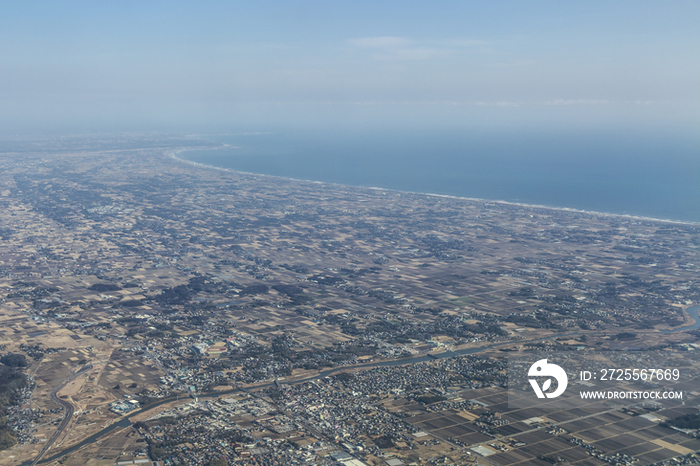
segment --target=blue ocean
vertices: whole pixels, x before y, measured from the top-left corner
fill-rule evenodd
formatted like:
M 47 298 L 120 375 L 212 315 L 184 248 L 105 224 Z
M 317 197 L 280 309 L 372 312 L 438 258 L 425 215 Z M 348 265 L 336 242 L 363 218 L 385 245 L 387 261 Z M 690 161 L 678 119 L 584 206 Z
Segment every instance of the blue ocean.
M 227 145 L 219 149 L 189 151 L 179 154 L 182 159 L 234 170 L 349 185 L 497 200 L 700 223 L 700 137 L 667 134 L 586 132 L 558 133 L 513 132 L 504 134 L 497 131 L 415 130 L 369 130 L 310 132 L 280 130 L 271 132 L 206 136 L 200 138 Z

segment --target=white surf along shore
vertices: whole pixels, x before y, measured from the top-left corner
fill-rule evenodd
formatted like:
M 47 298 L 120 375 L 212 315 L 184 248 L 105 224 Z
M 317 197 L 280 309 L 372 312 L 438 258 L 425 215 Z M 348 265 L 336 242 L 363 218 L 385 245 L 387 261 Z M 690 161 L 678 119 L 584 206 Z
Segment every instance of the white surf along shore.
M 181 163 L 208 169 L 218 170 L 249 175 L 282 179 L 292 181 L 312 183 L 334 186 L 350 186 L 354 187 L 374 190 L 382 192 L 421 195 L 459 200 L 464 200 L 485 203 L 494 203 L 536 209 L 543 209 L 584 214 L 606 217 L 617 217 L 629 220 L 648 221 L 684 225 L 700 225 L 700 222 L 684 221 L 656 218 L 644 216 L 593 211 L 565 207 L 520 203 L 511 201 L 464 197 L 450 195 L 430 193 L 406 191 L 370 186 L 355 186 L 336 183 L 311 180 L 249 172 L 214 166 L 193 161 L 182 158 L 179 154 L 196 149 L 188 148 L 169 150 L 164 153 L 165 156 Z M 212 149 L 230 148 L 235 149 L 239 147 L 224 144 L 223 146 L 217 147 Z

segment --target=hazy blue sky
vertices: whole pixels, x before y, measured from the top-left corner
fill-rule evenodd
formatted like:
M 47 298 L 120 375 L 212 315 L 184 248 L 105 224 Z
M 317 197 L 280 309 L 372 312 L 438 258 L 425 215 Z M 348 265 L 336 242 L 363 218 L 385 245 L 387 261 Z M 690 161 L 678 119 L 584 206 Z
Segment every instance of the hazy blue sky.
M 698 130 L 700 119 L 700 2 L 588 1 L 587 2 L 351 1 L 236 2 L 70 1 L 0 2 L 0 135 L 30 132 L 75 132 L 137 130 L 232 131 L 278 126 L 334 126 L 393 125 L 520 127 L 570 127 L 678 128 L 682 131 Z

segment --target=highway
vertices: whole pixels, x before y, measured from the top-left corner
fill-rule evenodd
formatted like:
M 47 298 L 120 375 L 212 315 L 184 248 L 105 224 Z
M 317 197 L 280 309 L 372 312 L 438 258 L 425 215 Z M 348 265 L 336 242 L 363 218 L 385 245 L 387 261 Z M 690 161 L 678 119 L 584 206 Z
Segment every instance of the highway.
M 88 364 L 79 370 L 71 376 L 63 381 L 51 391 L 50 398 L 64 408 L 64 416 L 56 431 L 46 443 L 40 452 L 30 465 L 35 466 L 60 436 L 68 425 L 75 411 L 75 407 L 70 403 L 62 399 L 58 396 L 58 392 L 73 380 L 93 367 L 92 364 Z
M 581 335 L 601 335 L 608 331 L 600 331 L 598 332 L 584 332 L 564 333 L 535 339 L 515 341 L 510 340 L 497 342 L 487 346 L 437 354 L 432 357 L 424 355 L 408 358 L 337 367 L 325 370 L 315 375 L 295 380 L 284 381 L 289 385 L 301 384 L 308 381 L 320 379 L 335 373 L 355 369 L 368 369 L 376 367 L 405 365 L 449 357 L 472 354 L 476 354 L 514 344 L 522 345 L 527 343 L 543 341 L 566 336 L 571 338 Z M 89 364 L 57 387 L 51 394 L 52 399 L 63 406 L 70 415 L 65 417 L 57 431 L 31 465 L 35 466 L 51 445 L 66 427 L 73 413 L 73 406 L 57 397 L 56 393 L 69 382 L 82 373 L 93 366 Z M 226 394 L 245 392 L 251 394 L 252 391 L 272 386 L 275 383 L 271 382 L 245 388 L 241 387 L 221 392 L 202 393 L 198 398 L 216 398 Z M 153 404 L 127 414 L 123 419 L 127 421 L 131 417 L 148 411 L 177 399 L 173 396 L 161 400 Z M 687 309 L 691 316 L 698 315 L 695 324 L 670 330 L 662 333 L 669 333 L 685 331 L 700 326 L 700 306 L 693 306 Z M 105 433 L 115 429 L 113 424 L 95 433 L 78 445 L 82 446 L 86 443 L 94 442 Z M 76 447 L 71 447 L 54 455 L 49 460 L 54 460 L 71 451 Z M 648 333 L 652 334 L 658 331 L 639 331 L 640 334 Z M 29 466 L 28 461 L 20 466 Z

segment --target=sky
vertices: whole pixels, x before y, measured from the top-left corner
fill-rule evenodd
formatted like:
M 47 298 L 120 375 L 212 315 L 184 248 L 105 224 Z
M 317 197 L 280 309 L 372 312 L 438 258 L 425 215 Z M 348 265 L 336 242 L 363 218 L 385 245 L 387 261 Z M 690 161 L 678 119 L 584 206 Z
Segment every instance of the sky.
M 576 2 L 538 1 L 261 1 L 130 1 L 108 2 L 18 1 L 0 2 L 0 135 L 141 131 L 203 132 L 252 131 L 276 127 L 339 128 L 390 126 L 510 129 L 553 129 L 600 128 L 650 130 L 662 128 L 691 133 L 700 125 L 700 1 L 598 1 Z

